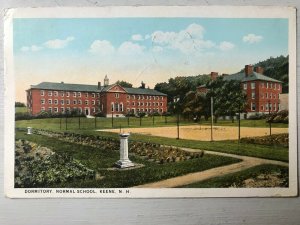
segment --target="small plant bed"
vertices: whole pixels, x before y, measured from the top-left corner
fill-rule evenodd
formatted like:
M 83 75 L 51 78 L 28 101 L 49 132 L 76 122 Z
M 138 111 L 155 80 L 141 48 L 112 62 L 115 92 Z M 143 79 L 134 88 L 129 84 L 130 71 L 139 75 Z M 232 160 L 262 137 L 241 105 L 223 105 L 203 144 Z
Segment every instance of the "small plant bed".
M 265 164 L 250 168 L 245 170 L 230 174 L 222 176 L 191 184 L 180 187 L 183 188 L 262 188 L 283 187 L 288 187 L 289 180 L 288 171 L 288 167 L 281 166 L 277 165 Z
M 131 150 L 135 155 L 140 156 L 145 159 L 149 161 L 154 162 L 161 164 L 175 162 L 183 161 L 192 159 L 196 158 L 200 158 L 204 156 L 204 151 L 195 152 L 188 152 L 181 149 L 177 147 L 168 146 L 164 146 L 159 144 L 149 143 L 135 142 L 137 143 L 132 143 L 130 147 Z
M 23 140 L 17 140 L 15 144 L 15 188 L 27 188 L 45 186 L 51 185 L 58 184 L 71 181 L 93 179 L 95 178 L 95 171 L 91 170 L 83 165 L 79 162 L 66 154 L 62 155 L 58 154 L 54 152 L 50 149 L 22 139 Z
M 244 143 L 253 144 L 268 145 L 270 146 L 275 145 L 279 146 L 288 147 L 289 145 L 289 137 L 288 133 L 284 133 L 286 134 L 274 134 L 270 136 L 253 137 L 241 138 L 241 142 Z
M 119 151 L 113 150 L 108 150 L 103 148 L 99 148 L 91 146 L 68 142 L 54 137 L 45 136 L 34 134 L 30 135 L 26 135 L 24 131 L 16 131 L 16 139 L 27 139 L 28 141 L 37 143 L 50 149 L 57 153 L 65 153 L 77 160 L 85 166 L 97 172 L 102 178 L 99 180 L 95 179 L 91 180 L 84 179 L 71 181 L 68 180 L 58 184 L 40 185 L 40 187 L 48 187 L 99 188 L 121 188 L 130 187 L 147 183 L 154 182 L 199 171 L 203 171 L 212 168 L 239 162 L 242 160 L 229 157 L 218 156 L 205 154 L 201 157 L 195 157 L 191 159 L 179 161 L 175 163 L 165 163 L 161 164 L 133 154 L 129 158 L 135 163 L 144 165 L 144 166 L 136 169 L 128 170 L 109 170 L 119 158 Z M 128 152 L 132 152 L 130 148 Z

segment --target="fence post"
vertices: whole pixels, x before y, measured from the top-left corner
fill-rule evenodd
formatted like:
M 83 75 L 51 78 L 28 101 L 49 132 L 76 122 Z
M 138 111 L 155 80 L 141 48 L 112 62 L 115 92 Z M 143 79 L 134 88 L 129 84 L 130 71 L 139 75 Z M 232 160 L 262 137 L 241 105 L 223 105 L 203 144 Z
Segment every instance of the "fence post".
M 131 116 L 128 116 L 127 119 L 127 124 L 129 128 L 129 117 Z
M 66 114 L 65 122 L 65 126 L 66 130 L 68 129 L 67 124 L 67 116 Z
M 81 129 L 81 120 L 79 115 L 78 121 L 79 125 L 79 129 Z
M 60 131 L 62 128 L 62 115 L 60 118 Z
M 140 127 L 142 124 L 142 117 L 140 115 Z
M 165 124 L 167 124 L 167 115 L 165 115 Z
M 154 114 L 152 119 L 153 119 L 152 123 L 153 121 L 153 127 L 154 125 L 155 117 Z

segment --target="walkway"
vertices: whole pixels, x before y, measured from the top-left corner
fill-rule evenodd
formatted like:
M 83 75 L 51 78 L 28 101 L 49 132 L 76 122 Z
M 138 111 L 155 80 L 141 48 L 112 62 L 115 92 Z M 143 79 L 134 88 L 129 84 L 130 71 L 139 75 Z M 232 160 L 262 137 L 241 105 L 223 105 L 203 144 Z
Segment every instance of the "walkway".
M 236 158 L 243 160 L 242 162 L 237 163 L 225 166 L 218 167 L 199 172 L 192 173 L 185 175 L 172 178 L 152 183 L 136 186 L 133 188 L 169 188 L 182 186 L 212 178 L 232 173 L 241 171 L 258 165 L 267 164 L 271 164 L 284 166 L 288 166 L 288 163 L 283 162 L 274 160 L 263 159 L 254 157 L 236 155 L 232 154 L 216 152 L 212 151 L 205 151 L 205 154 L 211 154 Z M 192 152 L 199 152 L 199 150 L 186 148 L 181 149 Z

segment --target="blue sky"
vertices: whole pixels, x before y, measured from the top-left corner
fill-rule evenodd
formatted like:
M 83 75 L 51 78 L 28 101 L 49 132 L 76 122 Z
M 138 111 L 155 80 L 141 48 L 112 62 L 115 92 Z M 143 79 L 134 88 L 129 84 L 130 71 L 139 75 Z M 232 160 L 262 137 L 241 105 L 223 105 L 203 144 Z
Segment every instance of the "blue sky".
M 233 73 L 238 71 L 246 64 L 254 63 L 272 57 L 288 54 L 288 19 L 248 19 L 182 18 L 101 18 L 97 19 L 14 19 L 14 41 L 15 73 L 19 87 L 17 94 L 17 99 L 25 101 L 24 91 L 31 84 L 36 84 L 43 81 L 82 83 L 92 84 L 102 80 L 107 73 L 112 83 L 118 80 L 126 80 L 138 86 L 142 80 L 152 88 L 156 83 L 166 81 L 171 77 L 204 74 L 214 70 L 220 73 Z

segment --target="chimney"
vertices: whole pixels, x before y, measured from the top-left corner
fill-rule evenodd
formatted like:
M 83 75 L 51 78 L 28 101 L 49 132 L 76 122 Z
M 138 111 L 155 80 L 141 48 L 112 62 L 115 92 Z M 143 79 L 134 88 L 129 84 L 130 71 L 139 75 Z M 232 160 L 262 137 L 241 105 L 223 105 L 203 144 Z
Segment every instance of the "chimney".
M 98 82 L 98 90 L 102 89 L 101 88 L 101 82 Z
M 142 80 L 141 85 L 141 89 L 145 89 L 145 84 Z
M 264 70 L 262 67 L 259 66 L 255 68 L 255 72 L 262 74 L 263 74 Z
M 211 75 L 211 80 L 216 80 L 218 76 L 218 72 L 211 72 L 210 77 Z
M 253 66 L 251 65 L 245 65 L 245 73 L 246 77 L 252 74 L 253 72 Z

